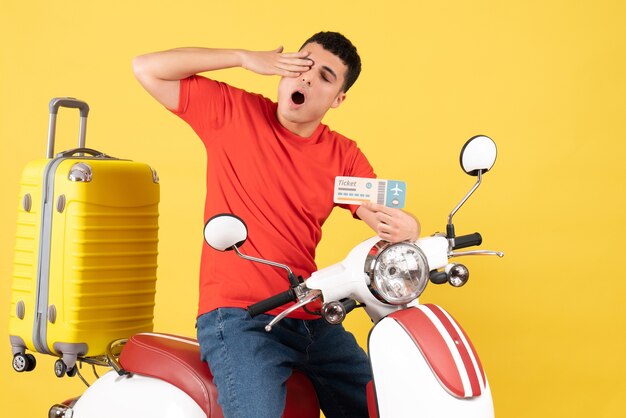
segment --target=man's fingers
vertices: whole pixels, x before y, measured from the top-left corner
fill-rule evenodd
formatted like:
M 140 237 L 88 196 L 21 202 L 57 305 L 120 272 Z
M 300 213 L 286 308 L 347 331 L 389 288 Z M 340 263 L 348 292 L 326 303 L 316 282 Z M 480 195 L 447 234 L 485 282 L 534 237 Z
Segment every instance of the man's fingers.
M 386 240 L 390 242 L 397 242 L 396 231 L 388 225 L 382 222 L 378 224 L 377 233 L 379 237 Z
M 305 58 L 311 54 L 307 51 L 296 51 L 298 52 L 284 53 L 280 54 L 284 57 L 289 58 Z
M 381 204 L 376 203 L 369 201 L 363 203 L 363 206 L 374 212 L 381 213 L 391 214 L 394 210 L 398 210 L 397 209 L 391 208 Z
M 293 63 L 289 62 L 282 62 L 278 64 L 277 63 L 277 68 L 288 71 L 300 72 L 304 72 L 309 70 L 311 66 L 306 63 L 294 62 Z
M 290 60 L 280 59 L 275 65 L 282 69 L 293 71 L 305 72 L 311 70 L 312 62 L 309 60 L 301 60 L 303 59 Z
M 378 227 L 378 231 L 382 233 L 391 233 L 391 227 L 387 224 L 383 222 L 379 222 Z
M 393 217 L 392 215 L 385 212 L 380 211 L 375 213 L 378 220 L 387 224 L 389 224 L 393 221 Z
M 295 71 L 285 70 L 278 68 L 276 68 L 275 74 L 284 77 L 288 77 L 292 78 L 299 77 L 302 73 L 302 71 Z

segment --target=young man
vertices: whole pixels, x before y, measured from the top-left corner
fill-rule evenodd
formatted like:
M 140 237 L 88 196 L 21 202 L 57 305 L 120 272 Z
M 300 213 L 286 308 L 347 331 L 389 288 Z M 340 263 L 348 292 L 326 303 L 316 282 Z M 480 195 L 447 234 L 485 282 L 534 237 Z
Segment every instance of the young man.
M 334 176 L 375 177 L 374 171 L 354 142 L 331 130 L 321 122 L 327 111 L 340 106 L 360 73 L 361 63 L 355 47 L 341 33 L 320 32 L 306 41 L 298 52 L 283 53 L 281 48 L 271 51 L 195 48 L 182 48 L 138 56 L 133 62 L 135 75 L 144 88 L 159 102 L 190 124 L 207 149 L 207 190 L 205 220 L 219 213 L 234 213 L 247 223 L 249 235 L 244 251 L 249 255 L 288 264 L 296 274 L 307 278 L 315 269 L 315 248 L 321 238 L 321 226 L 333 209 Z M 340 326 L 330 326 L 306 311 L 297 311 L 268 333 L 263 330 L 271 316 L 283 311 L 284 307 L 254 318 L 247 315 L 246 306 L 288 289 L 288 279 L 282 270 L 240 259 L 233 252 L 219 253 L 205 246 L 202 253 L 198 321 L 198 334 L 203 360 L 209 364 L 219 393 L 219 401 L 226 418 L 281 417 L 285 401 L 285 382 L 295 367 L 311 377 L 326 417 L 366 417 L 365 385 L 371 378 L 367 358 L 352 336 Z M 383 239 L 393 242 L 418 239 L 420 225 L 411 215 L 399 210 L 370 203 L 359 206 L 343 206 L 365 222 Z M 258 74 L 280 76 L 277 102 L 198 75 L 198 73 L 233 67 L 242 67 Z

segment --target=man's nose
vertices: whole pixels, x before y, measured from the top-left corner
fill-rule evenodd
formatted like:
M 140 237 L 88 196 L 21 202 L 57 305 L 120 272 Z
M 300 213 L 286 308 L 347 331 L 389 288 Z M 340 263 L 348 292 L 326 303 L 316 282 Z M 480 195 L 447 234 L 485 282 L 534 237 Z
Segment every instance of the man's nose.
M 311 86 L 311 77 L 309 73 L 310 72 L 306 72 L 301 75 L 301 80 L 309 86 Z

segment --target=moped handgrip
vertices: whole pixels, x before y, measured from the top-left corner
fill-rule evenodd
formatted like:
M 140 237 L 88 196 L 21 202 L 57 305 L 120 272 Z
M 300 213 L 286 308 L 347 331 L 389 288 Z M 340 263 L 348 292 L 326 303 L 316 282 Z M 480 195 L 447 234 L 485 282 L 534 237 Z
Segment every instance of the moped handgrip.
M 479 246 L 482 242 L 482 236 L 477 232 L 475 233 L 466 235 L 458 236 L 454 238 L 454 244 L 453 249 L 459 249 L 474 246 Z
M 341 302 L 342 304 L 346 310 L 346 313 L 349 313 L 357 307 L 357 301 L 353 299 L 349 298 L 341 300 Z
M 271 310 L 286 304 L 297 300 L 296 294 L 293 288 L 288 289 L 290 290 L 285 291 L 261 301 L 247 307 L 249 313 L 251 317 L 253 317 Z

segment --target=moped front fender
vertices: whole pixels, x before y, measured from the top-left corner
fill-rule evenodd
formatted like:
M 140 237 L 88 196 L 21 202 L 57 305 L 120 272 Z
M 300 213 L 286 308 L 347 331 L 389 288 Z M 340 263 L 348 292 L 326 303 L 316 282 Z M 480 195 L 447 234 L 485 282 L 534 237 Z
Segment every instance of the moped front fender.
M 467 418 L 492 418 L 494 414 L 492 397 L 487 379 L 477 354 L 469 339 L 458 323 L 445 311 L 437 305 L 420 305 L 390 314 L 384 318 L 371 330 L 368 343 L 369 354 L 373 373 L 375 404 L 380 418 L 400 418 L 409 417 L 438 418 L 460 416 Z

